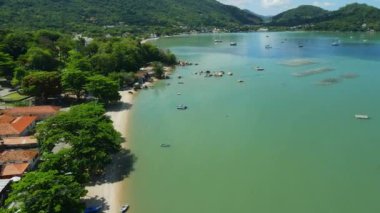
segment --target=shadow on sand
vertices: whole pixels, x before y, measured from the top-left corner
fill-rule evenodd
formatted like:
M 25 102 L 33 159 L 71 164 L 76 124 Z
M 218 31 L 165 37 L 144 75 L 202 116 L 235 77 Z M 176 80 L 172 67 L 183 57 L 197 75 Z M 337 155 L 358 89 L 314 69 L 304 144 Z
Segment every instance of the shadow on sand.
M 121 102 L 119 102 L 108 106 L 107 109 L 107 111 L 112 112 L 117 112 L 125 110 L 127 110 L 131 109 L 133 105 L 129 103 Z
M 133 154 L 132 154 L 130 150 L 123 149 L 118 153 L 113 155 L 111 164 L 108 165 L 102 175 L 93 178 L 93 179 L 89 184 L 89 186 L 92 186 L 105 183 L 113 183 L 121 181 L 128 177 L 130 173 L 134 170 L 133 166 L 137 159 L 137 157 Z
M 99 212 L 104 212 L 108 211 L 110 207 L 104 198 L 101 198 L 97 196 L 94 197 L 86 197 L 86 198 L 82 200 L 86 203 L 87 207 L 97 207 L 101 206 L 101 211 Z

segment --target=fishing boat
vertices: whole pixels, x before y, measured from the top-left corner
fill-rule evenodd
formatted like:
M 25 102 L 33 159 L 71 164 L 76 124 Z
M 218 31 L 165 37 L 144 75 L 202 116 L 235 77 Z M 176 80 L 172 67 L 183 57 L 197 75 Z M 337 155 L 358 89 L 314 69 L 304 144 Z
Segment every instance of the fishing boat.
M 176 109 L 177 108 L 179 110 L 186 110 L 188 107 L 182 104 L 181 105 L 177 105 Z
M 362 114 L 356 114 L 355 117 L 357 119 L 368 120 L 370 117 L 368 115 Z
M 299 44 L 298 46 L 299 48 L 303 48 L 305 46 L 303 44 Z
M 264 68 L 262 68 L 258 66 L 259 67 L 254 68 L 258 71 L 264 71 Z
M 127 212 L 128 208 L 129 210 L 129 206 L 130 205 L 126 204 L 122 206 L 120 210 L 120 213 L 124 213 Z
M 340 44 L 340 42 L 339 41 L 335 41 L 330 45 L 335 46 L 339 46 Z
M 237 46 L 237 43 L 236 42 L 232 42 L 231 41 L 230 46 Z

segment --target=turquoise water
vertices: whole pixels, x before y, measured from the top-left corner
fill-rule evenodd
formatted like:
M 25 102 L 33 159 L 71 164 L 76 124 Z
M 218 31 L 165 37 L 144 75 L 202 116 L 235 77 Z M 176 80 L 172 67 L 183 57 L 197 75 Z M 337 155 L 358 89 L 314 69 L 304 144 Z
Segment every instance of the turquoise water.
M 135 170 L 127 180 L 127 202 L 131 204 L 130 213 L 188 213 L 192 212 L 211 213 L 237 212 L 242 213 L 373 213 L 380 211 L 380 37 L 376 34 L 293 33 L 251 33 L 243 34 L 202 35 L 161 39 L 155 42 L 161 47 L 171 49 L 181 59 L 199 63 L 199 66 L 179 67 L 170 80 L 159 82 L 153 89 L 142 91 L 137 97 L 132 110 L 130 134 L 129 138 L 131 150 L 138 158 L 135 164 Z M 231 71 L 235 75 L 219 78 L 207 78 L 193 74 L 202 70 L 218 70 Z M 332 71 L 303 77 L 295 77 L 293 73 L 319 69 L 331 67 Z M 283 65 L 293 59 L 313 63 L 297 66 Z M 359 113 L 369 114 L 372 119 L 364 121 L 354 119 L 354 115 Z M 320 85 L 321 80 L 333 78 L 339 82 L 329 85 Z M 176 111 L 177 104 L 186 104 L 190 108 L 186 111 Z M 355 73 L 358 77 L 350 79 L 341 78 L 345 73 Z M 338 38 L 342 44 L 338 47 L 332 47 L 331 43 Z M 265 72 L 256 72 L 256 65 L 265 68 Z M 184 84 L 178 84 L 177 75 L 182 75 Z M 215 45 L 213 39 L 222 39 L 224 43 Z M 230 41 L 238 42 L 237 48 L 229 46 Z M 160 143 L 170 144 L 171 148 L 161 148 Z M 264 48 L 268 43 L 274 48 L 268 50 Z M 304 44 L 304 48 L 297 47 L 300 42 Z M 245 83 L 237 83 L 240 78 Z

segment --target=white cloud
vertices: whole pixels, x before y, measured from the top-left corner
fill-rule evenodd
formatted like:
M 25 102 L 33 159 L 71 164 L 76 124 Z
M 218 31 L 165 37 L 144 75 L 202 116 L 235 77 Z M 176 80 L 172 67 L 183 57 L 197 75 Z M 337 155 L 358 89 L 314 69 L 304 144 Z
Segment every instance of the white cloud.
M 332 2 L 322 2 L 317 1 L 313 2 L 314 7 L 315 6 L 322 7 L 329 7 L 334 6 L 334 3 Z
M 290 0 L 261 0 L 261 2 L 262 6 L 266 8 L 271 7 L 285 6 L 288 5 Z

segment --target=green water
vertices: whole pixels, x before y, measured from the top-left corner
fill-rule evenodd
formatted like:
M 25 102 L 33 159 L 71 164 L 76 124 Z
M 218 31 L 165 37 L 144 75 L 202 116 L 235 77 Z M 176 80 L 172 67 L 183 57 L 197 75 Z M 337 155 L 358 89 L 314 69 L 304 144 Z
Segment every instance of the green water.
M 268 33 L 201 35 L 186 37 L 167 38 L 155 41 L 160 47 L 169 48 L 182 59 L 199 63 L 199 66 L 178 68 L 170 80 L 159 82 L 153 89 L 143 91 L 138 95 L 132 108 L 131 125 L 129 138 L 131 150 L 138 158 L 134 166 L 135 170 L 127 180 L 127 202 L 131 204 L 131 213 L 228 213 L 232 212 L 247 213 L 376 213 L 380 211 L 380 37 L 376 34 Z M 235 75 L 221 78 L 205 78 L 194 73 L 206 69 L 230 71 Z M 305 77 L 296 77 L 291 74 L 323 67 L 333 68 L 333 71 Z M 280 63 L 293 59 L 306 59 L 316 63 L 302 66 L 287 66 Z M 322 86 L 318 82 L 327 78 L 339 78 L 339 83 Z M 368 114 L 372 119 L 365 121 L 355 120 L 354 115 L 359 113 Z M 356 73 L 358 78 L 346 79 L 339 77 L 346 73 Z M 177 104 L 186 104 L 190 108 L 186 111 L 176 111 Z M 330 43 L 337 39 L 341 41 L 340 47 L 332 47 Z M 264 72 L 255 72 L 256 65 L 265 68 Z M 182 75 L 184 84 L 178 84 L 177 75 Z M 224 43 L 215 45 L 213 39 L 222 39 Z M 229 46 L 230 41 L 238 42 L 237 48 Z M 160 143 L 170 144 L 171 148 L 161 148 Z M 268 50 L 263 47 L 269 43 L 273 48 Z M 304 43 L 304 48 L 298 48 L 298 42 Z M 239 78 L 246 82 L 238 83 Z

